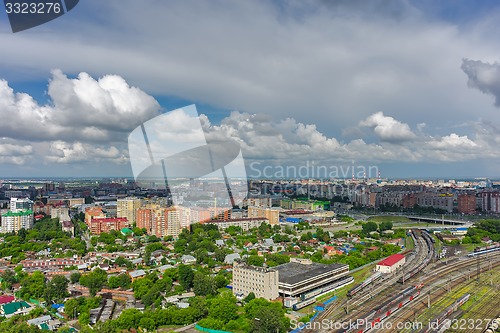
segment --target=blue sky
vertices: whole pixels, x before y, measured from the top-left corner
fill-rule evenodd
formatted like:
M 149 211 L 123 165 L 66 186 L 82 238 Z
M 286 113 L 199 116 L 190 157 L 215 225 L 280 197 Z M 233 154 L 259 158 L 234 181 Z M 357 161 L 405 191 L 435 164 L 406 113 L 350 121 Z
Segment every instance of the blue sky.
M 205 117 L 206 133 L 221 133 L 239 142 L 246 161 L 267 165 L 301 165 L 313 161 L 319 165 L 342 165 L 348 163 L 379 166 L 383 177 L 500 177 L 500 127 L 498 101 L 500 97 L 500 41 L 495 33 L 500 27 L 500 5 L 495 1 L 400 1 L 380 0 L 371 2 L 346 0 L 330 1 L 181 1 L 86 0 L 62 17 L 39 27 L 13 34 L 4 11 L 0 15 L 0 113 L 4 121 L 0 123 L 0 177 L 43 176 L 132 176 L 126 137 L 137 125 L 161 113 L 194 103 Z

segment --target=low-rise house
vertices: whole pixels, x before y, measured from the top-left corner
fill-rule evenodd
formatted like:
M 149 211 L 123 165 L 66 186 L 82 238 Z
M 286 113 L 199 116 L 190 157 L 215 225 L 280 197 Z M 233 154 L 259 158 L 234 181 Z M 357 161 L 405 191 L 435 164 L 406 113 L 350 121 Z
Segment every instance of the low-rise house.
M 133 282 L 138 279 L 146 276 L 146 272 L 143 270 L 135 270 L 137 271 L 132 271 L 128 273 L 132 281 Z
M 182 263 L 185 264 L 192 264 L 196 263 L 196 258 L 194 256 L 188 255 L 183 255 L 181 258 Z
M 1 306 L 0 307 L 0 314 L 1 314 L 8 318 L 18 314 L 22 314 L 27 313 L 31 310 L 31 306 L 27 303 L 23 301 L 19 301 L 17 302 L 13 302 L 5 304 Z
M 0 296 L 0 305 L 10 303 L 14 301 L 15 299 L 15 297 L 10 295 L 4 295 Z
M 233 264 L 235 260 L 240 260 L 241 258 L 240 254 L 236 253 L 232 253 L 234 254 L 229 254 L 225 256 L 224 263 L 231 265 Z
M 27 323 L 27 324 L 40 327 L 41 329 L 40 325 L 44 324 L 48 324 L 52 319 L 50 315 L 47 315 L 43 316 L 28 320 Z

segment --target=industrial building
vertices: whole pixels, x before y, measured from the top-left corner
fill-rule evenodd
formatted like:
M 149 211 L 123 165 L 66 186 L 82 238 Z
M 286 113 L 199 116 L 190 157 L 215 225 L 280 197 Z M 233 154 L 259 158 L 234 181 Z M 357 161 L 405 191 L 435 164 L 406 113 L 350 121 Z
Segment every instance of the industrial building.
M 307 259 L 300 259 L 292 258 L 291 262 L 275 267 L 278 272 L 279 280 L 279 292 L 282 297 L 296 297 L 307 298 L 311 293 L 318 294 L 340 287 L 338 283 L 348 276 L 349 272 L 349 266 L 342 264 L 324 264 L 314 263 Z
M 235 262 L 233 269 L 233 278 L 232 285 L 234 294 L 245 297 L 252 292 L 254 293 L 257 298 L 263 298 L 269 300 L 273 300 L 279 298 L 279 291 L 278 287 L 279 275 L 276 269 L 252 266 Z
M 392 273 L 398 269 L 400 267 L 404 265 L 405 261 L 405 256 L 401 254 L 394 254 L 376 264 L 376 271 L 378 271 L 382 273 Z

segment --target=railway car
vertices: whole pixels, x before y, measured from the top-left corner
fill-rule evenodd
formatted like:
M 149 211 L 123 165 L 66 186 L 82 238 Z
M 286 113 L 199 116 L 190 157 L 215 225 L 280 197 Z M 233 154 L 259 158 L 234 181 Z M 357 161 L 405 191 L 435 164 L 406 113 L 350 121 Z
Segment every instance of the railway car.
M 500 244 L 493 244 L 488 246 L 482 247 L 476 247 L 474 250 L 475 254 L 477 252 L 480 252 L 492 249 L 500 248 Z
M 316 298 L 314 297 L 309 299 L 308 299 L 298 303 L 294 304 L 292 308 L 294 309 L 292 310 L 298 310 L 303 308 L 316 302 Z
M 500 251 L 500 247 L 496 247 L 494 248 L 493 248 L 476 252 L 470 253 L 469 252 L 468 257 L 472 257 L 489 253 L 496 251 Z
M 326 286 L 322 288 L 322 293 L 339 287 L 352 282 L 355 279 L 351 276 L 349 276 L 337 282 L 330 285 Z
M 318 295 L 322 293 L 322 289 L 320 288 L 317 289 L 307 293 L 302 294 L 301 296 L 301 300 L 303 301 Z
M 360 291 L 371 283 L 378 279 L 382 276 L 381 272 L 377 272 L 372 275 L 359 284 L 355 286 L 347 292 L 347 296 L 350 297 L 351 297 Z

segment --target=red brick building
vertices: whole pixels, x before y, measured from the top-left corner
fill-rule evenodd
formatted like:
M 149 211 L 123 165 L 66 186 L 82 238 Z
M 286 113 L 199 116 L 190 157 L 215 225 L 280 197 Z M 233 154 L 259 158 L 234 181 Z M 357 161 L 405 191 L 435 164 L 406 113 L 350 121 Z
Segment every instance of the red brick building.
M 91 218 L 89 228 L 92 234 L 99 234 L 104 232 L 108 232 L 112 230 L 119 231 L 124 228 L 131 227 L 127 218 Z
M 474 214 L 476 210 L 476 196 L 473 194 L 460 194 L 457 199 L 458 203 L 458 212 L 464 214 Z

